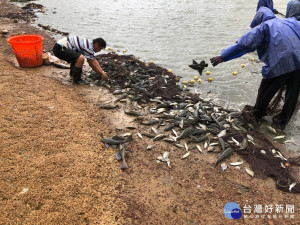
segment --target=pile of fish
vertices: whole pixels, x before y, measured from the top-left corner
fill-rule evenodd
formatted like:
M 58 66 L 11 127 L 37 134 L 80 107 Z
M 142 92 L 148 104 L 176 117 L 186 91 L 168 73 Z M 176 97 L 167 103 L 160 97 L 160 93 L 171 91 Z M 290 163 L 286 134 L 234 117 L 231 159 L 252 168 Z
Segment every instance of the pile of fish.
M 119 102 L 135 102 L 136 109 L 125 111 L 126 114 L 135 117 L 135 121 L 142 127 L 143 132 L 138 131 L 137 127 L 130 127 L 136 130 L 136 134 L 141 140 L 145 137 L 151 139 L 153 143 L 160 141 L 169 143 L 175 147 L 185 149 L 182 159 L 187 158 L 192 150 L 219 153 L 215 166 L 216 166 L 225 159 L 230 157 L 234 152 L 253 151 L 250 153 L 262 157 L 271 154 L 275 158 L 280 158 L 279 167 L 283 167 L 288 161 L 281 153 L 278 149 L 270 145 L 263 149 L 250 134 L 252 132 L 258 132 L 252 124 L 245 122 L 241 112 L 234 109 L 230 109 L 215 105 L 211 100 L 202 98 L 185 92 L 176 84 L 176 76 L 166 70 L 159 67 L 154 64 L 146 67 L 144 63 L 136 59 L 132 56 L 119 56 L 115 54 L 101 55 L 100 63 L 102 67 L 110 75 L 111 81 L 108 87 L 114 95 L 119 95 L 111 105 L 97 105 L 103 109 L 113 109 L 117 107 Z M 131 133 L 121 136 L 117 136 L 113 138 L 102 138 L 101 141 L 106 144 L 119 146 L 122 150 L 124 144 L 133 140 Z M 161 156 L 157 156 L 157 162 L 165 162 L 171 168 L 171 163 L 169 157 L 170 152 L 166 152 Z M 159 92 L 164 93 L 172 90 L 176 90 L 176 96 L 160 96 Z M 145 147 L 145 150 L 151 150 L 157 145 L 153 144 Z M 246 172 L 253 177 L 254 173 L 251 169 L 245 168 Z M 151 92 L 153 86 L 156 86 L 157 92 Z M 241 165 L 240 161 L 232 164 L 235 165 Z M 226 170 L 227 166 L 222 165 L 222 170 Z M 121 150 L 119 150 L 118 156 L 123 155 Z M 125 169 L 124 164 L 125 160 L 120 168 Z M 110 64 L 108 58 L 114 62 Z M 124 136 L 130 137 L 124 140 Z M 123 157 L 115 157 L 119 160 Z

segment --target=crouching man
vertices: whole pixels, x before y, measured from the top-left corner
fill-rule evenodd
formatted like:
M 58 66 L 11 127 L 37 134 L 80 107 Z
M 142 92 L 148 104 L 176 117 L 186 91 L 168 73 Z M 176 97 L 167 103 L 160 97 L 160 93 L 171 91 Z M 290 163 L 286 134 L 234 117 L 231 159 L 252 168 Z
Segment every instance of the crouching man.
M 106 48 L 106 44 L 105 40 L 101 38 L 97 38 L 93 40 L 90 40 L 83 37 L 77 36 L 68 36 L 60 40 L 54 45 L 53 50 L 54 55 L 58 58 L 62 60 L 66 61 L 71 64 L 70 69 L 70 75 L 72 78 L 74 84 L 87 84 L 87 82 L 81 79 L 82 72 L 82 68 L 84 63 L 85 57 L 91 68 L 100 75 L 103 79 L 107 80 L 108 78 L 107 74 L 104 72 L 99 63 L 94 56 L 95 52 L 100 52 L 101 50 Z

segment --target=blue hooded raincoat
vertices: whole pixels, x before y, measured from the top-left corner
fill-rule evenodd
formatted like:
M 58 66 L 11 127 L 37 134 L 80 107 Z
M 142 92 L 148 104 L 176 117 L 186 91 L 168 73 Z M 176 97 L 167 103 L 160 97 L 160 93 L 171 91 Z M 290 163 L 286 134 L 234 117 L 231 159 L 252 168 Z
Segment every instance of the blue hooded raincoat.
M 273 2 L 273 0 L 259 0 L 258 4 L 257 5 L 257 10 L 255 11 L 258 11 L 260 7 L 265 7 L 269 8 L 273 13 L 276 9 L 274 9 Z
M 276 77 L 298 69 L 300 69 L 300 23 L 294 18 L 282 19 L 276 18 L 273 12 L 269 8 L 261 7 L 257 12 L 251 24 L 252 29 L 244 35 L 233 45 L 228 47 L 221 52 L 221 56 L 224 62 L 241 56 L 247 53 L 257 50 L 258 55 L 260 60 L 266 64 L 262 68 L 262 76 L 267 79 Z
M 291 0 L 287 5 L 286 17 L 288 18 L 293 17 L 297 18 L 297 20 L 300 20 L 300 0 Z

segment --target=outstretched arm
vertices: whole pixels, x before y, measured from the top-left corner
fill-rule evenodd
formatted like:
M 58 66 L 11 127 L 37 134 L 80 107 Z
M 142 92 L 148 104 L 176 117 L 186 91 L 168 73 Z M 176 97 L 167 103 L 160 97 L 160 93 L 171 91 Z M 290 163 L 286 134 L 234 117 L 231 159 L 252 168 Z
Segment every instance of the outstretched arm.
M 104 72 L 99 63 L 96 59 L 95 57 L 92 61 L 92 59 L 87 59 L 88 62 L 91 68 L 96 72 L 104 79 L 108 79 L 108 77 L 106 73 Z

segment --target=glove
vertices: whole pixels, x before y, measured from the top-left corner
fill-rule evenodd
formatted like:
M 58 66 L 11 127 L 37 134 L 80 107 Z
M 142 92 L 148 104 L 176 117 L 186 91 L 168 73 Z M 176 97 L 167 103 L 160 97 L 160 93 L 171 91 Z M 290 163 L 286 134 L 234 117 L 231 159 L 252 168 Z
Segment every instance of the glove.
M 107 73 L 103 71 L 101 75 L 102 79 L 107 80 L 109 79 L 107 74 L 105 74 Z
M 214 67 L 223 62 L 223 60 L 221 56 L 216 56 L 210 59 L 210 60 L 212 64 Z

